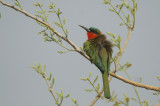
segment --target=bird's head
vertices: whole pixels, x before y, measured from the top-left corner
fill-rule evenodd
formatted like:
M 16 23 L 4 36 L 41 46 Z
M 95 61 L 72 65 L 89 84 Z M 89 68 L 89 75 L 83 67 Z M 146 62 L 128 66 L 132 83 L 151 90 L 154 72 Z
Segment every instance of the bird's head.
M 88 40 L 96 37 L 103 34 L 101 32 L 98 28 L 92 27 L 89 28 L 89 29 L 83 26 L 79 25 L 81 27 L 87 31 Z

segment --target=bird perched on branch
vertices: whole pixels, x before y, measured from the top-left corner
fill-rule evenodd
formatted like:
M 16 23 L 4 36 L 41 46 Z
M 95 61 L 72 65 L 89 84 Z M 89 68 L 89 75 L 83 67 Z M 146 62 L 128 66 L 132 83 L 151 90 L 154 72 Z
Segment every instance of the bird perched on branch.
M 93 63 L 98 67 L 102 74 L 103 84 L 104 94 L 105 98 L 110 98 L 110 90 L 108 78 L 109 77 L 110 65 L 110 61 L 112 57 L 112 51 L 113 53 L 112 49 L 113 45 L 109 40 L 107 40 L 105 35 L 98 29 L 94 27 L 90 27 L 89 29 L 83 26 L 79 25 L 81 27 L 87 31 L 88 40 L 85 43 L 84 41 L 84 45 L 83 48 L 86 53 L 90 58 L 92 63 Z

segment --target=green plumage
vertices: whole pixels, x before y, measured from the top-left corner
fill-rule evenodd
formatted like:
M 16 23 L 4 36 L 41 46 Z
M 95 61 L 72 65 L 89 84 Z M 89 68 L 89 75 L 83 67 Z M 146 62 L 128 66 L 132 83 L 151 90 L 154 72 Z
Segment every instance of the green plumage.
M 104 96 L 109 99 L 110 97 L 110 91 L 108 78 L 109 76 L 110 66 L 110 62 L 112 55 L 112 46 L 113 46 L 111 42 L 105 39 L 107 38 L 102 34 L 100 36 L 100 32 L 99 35 L 97 37 L 87 40 L 84 44 L 84 50 L 86 53 L 90 58 L 92 63 L 94 63 L 100 70 L 102 74 L 103 84 L 104 92 Z M 98 32 L 97 33 L 100 31 L 98 30 L 97 30 Z

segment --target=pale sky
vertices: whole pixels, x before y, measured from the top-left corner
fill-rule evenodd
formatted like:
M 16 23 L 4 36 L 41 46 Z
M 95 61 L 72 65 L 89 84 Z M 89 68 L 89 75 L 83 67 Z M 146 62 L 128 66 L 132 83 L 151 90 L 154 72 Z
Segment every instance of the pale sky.
M 69 92 L 70 98 L 64 100 L 62 106 L 72 106 L 73 104 L 71 98 L 76 98 L 80 106 L 88 106 L 93 99 L 95 98 L 96 94 L 95 92 L 89 93 L 83 90 L 91 87 L 88 82 L 85 82 L 79 79 L 84 78 L 88 76 L 91 71 L 93 79 L 99 74 L 99 78 L 98 82 L 102 85 L 101 74 L 99 70 L 87 60 L 79 54 L 75 52 L 69 52 L 62 55 L 56 52 L 65 50 L 55 43 L 44 42 L 41 35 L 36 34 L 43 29 L 35 21 L 12 9 L 4 6 L 0 4 L 1 19 L 0 20 L 0 67 L 1 71 L 0 78 L 0 106 L 56 106 L 43 78 L 30 68 L 36 62 L 40 62 L 42 65 L 47 64 L 47 75 L 52 72 L 55 79 L 53 90 L 59 92 L 61 88 L 66 96 Z M 154 86 L 160 86 L 160 83 L 155 76 L 160 76 L 159 64 L 160 56 L 160 47 L 159 49 L 160 41 L 160 9 L 160 0 L 137 0 L 138 4 L 138 10 L 136 16 L 135 28 L 131 36 L 131 38 L 123 55 L 120 63 L 123 64 L 129 61 L 133 66 L 127 70 L 133 80 L 138 82 L 140 77 L 144 78 L 141 83 Z M 108 11 L 108 7 L 98 0 L 66 0 L 51 0 L 56 3 L 58 8 L 61 8 L 62 12 L 62 18 L 66 17 L 66 26 L 69 32 L 69 39 L 74 42 L 78 46 L 82 46 L 87 39 L 86 34 L 78 25 L 83 25 L 87 27 L 93 26 L 99 28 L 103 33 L 110 32 L 115 33 L 116 35 L 120 34 L 123 38 L 123 44 L 127 36 L 127 31 L 126 27 L 120 27 L 121 19 L 114 14 Z M 133 97 L 137 98 L 132 86 L 114 78 L 113 78 L 110 84 L 110 88 L 111 92 L 115 91 L 119 99 L 123 99 L 123 94 L 126 94 L 129 98 Z M 149 101 L 149 105 L 157 104 L 160 97 L 152 94 L 156 92 L 148 90 L 142 88 L 137 88 L 142 101 L 145 100 Z M 19 0 L 24 10 L 34 15 L 37 8 L 32 5 L 37 2 L 34 0 Z M 61 30 L 53 24 L 58 19 L 54 16 L 52 14 L 49 19 L 54 28 L 59 32 L 63 34 Z M 94 106 L 112 106 L 112 104 L 106 104 L 104 100 L 99 100 Z M 37 1 L 43 3 L 45 7 L 49 5 L 50 1 L 36 0 Z M 117 72 L 116 74 L 128 78 L 123 72 Z M 130 106 L 136 105 L 138 104 L 131 100 Z M 13 4 L 11 0 L 2 0 L 8 3 Z

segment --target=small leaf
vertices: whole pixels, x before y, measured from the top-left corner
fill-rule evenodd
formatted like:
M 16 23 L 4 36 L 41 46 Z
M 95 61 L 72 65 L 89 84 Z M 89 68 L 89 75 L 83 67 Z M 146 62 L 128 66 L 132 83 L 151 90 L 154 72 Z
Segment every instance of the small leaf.
M 68 35 L 68 30 L 66 28 L 66 35 Z
M 13 3 L 17 6 L 19 6 L 19 4 L 17 2 Z
M 157 76 L 157 78 L 160 82 L 160 76 Z
M 97 91 L 99 91 L 100 87 L 100 83 L 98 83 L 96 87 Z
M 52 35 L 51 38 L 54 42 L 58 42 L 57 41 Z
M 52 82 L 53 86 L 54 85 L 55 79 L 53 77 Z
M 93 84 L 97 81 L 98 77 L 98 75 L 97 75 L 93 82 Z
M 115 38 L 115 35 L 113 33 L 107 32 L 108 35 L 114 38 Z
M 44 66 L 44 72 L 46 72 L 46 63 Z
M 86 81 L 87 81 L 87 78 L 80 78 L 81 80 Z
M 43 13 L 44 15 L 46 12 L 46 10 L 44 10 Z
M 63 18 L 63 24 L 67 23 L 66 22 L 65 18 Z
M 61 54 L 63 53 L 67 53 L 69 51 L 56 51 Z
M 35 6 L 40 6 L 40 3 L 38 1 L 36 4 L 32 4 Z
M 110 10 L 108 11 L 115 12 L 115 10 L 110 8 L 107 8 Z
M 60 23 L 56 22 L 53 23 L 59 27 L 62 27 Z
M 38 13 L 42 14 L 42 11 L 35 11 Z
M 130 19 L 130 15 L 128 13 L 128 17 L 125 19 L 127 19 L 127 23 L 131 22 L 130 21 L 129 17 Z
M 103 0 L 103 4 L 109 4 L 111 1 L 112 0 Z
M 56 13 L 57 13 L 58 16 L 63 13 L 60 11 L 60 8 L 58 8 Z
M 139 78 L 139 83 L 143 82 L 142 81 L 142 77 Z
M 111 41 L 116 42 L 116 39 L 110 38 L 110 40 L 113 40 Z
M 69 94 L 68 94 L 64 97 L 67 98 L 71 95 Z
M 131 64 L 127 64 L 127 68 L 131 67 L 133 65 Z
M 50 81 L 52 77 L 52 73 L 50 71 L 50 75 L 48 79 Z
M 107 0 L 103 0 L 103 4 L 107 4 L 108 3 Z
M 74 103 L 77 104 L 77 100 L 73 98 L 71 98 Z
M 125 23 L 120 23 L 120 26 L 123 26 L 124 24 Z
M 84 51 L 82 46 L 80 47 L 81 51 Z
M 85 89 L 86 92 L 91 92 L 95 90 L 92 89 Z
M 89 80 L 91 76 L 91 75 L 91 71 L 88 77 Z
M 160 95 L 160 92 L 155 92 L 157 93 L 153 93 L 153 95 Z
M 135 101 L 136 103 L 137 101 L 137 99 L 133 97 L 131 99 Z

